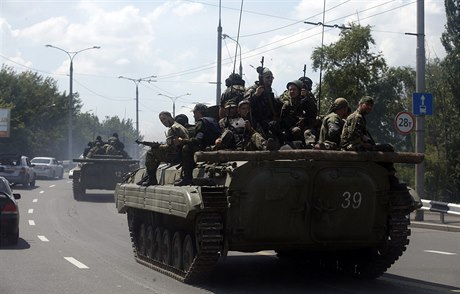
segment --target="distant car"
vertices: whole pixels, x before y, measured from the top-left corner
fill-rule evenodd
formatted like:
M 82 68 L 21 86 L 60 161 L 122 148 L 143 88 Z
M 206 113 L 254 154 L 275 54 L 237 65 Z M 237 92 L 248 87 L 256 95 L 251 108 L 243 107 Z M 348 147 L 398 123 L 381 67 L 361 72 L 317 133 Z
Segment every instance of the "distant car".
M 56 178 L 57 177 L 61 179 L 63 178 L 64 168 L 61 162 L 52 157 L 35 157 L 30 161 L 34 165 L 34 169 L 37 175 L 37 177 Z
M 10 187 L 10 183 L 4 177 L 0 177 L 0 246 L 5 245 L 17 245 L 19 238 L 19 212 L 18 205 L 16 200 L 21 198 L 21 194 L 13 193 Z
M 33 166 L 28 157 L 15 154 L 0 154 L 0 175 L 6 178 L 10 183 L 15 184 L 21 184 L 25 187 L 29 186 L 34 187 L 36 180 L 36 173 L 33 168 Z

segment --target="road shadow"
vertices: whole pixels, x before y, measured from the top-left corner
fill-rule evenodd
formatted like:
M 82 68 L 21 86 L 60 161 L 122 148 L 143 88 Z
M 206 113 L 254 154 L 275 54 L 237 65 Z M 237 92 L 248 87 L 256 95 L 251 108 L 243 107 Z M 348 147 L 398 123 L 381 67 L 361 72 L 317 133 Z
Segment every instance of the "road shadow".
M 0 245 L 0 250 L 25 250 L 30 248 L 31 247 L 29 243 L 25 240 L 21 238 L 19 238 L 18 243 L 17 245 Z
M 103 203 L 114 203 L 114 193 L 112 190 L 111 192 L 101 193 L 85 193 L 85 195 L 80 195 L 76 198 L 74 197 L 75 200 L 81 202 Z
M 282 261 L 273 256 L 229 256 L 225 261 L 219 262 L 205 280 L 195 286 L 209 291 L 213 293 L 225 294 L 236 293 L 321 293 L 329 294 L 346 293 L 374 293 L 411 294 L 452 293 L 453 288 L 448 286 L 430 283 L 418 280 L 386 274 L 377 279 L 369 280 L 314 269 L 295 263 Z

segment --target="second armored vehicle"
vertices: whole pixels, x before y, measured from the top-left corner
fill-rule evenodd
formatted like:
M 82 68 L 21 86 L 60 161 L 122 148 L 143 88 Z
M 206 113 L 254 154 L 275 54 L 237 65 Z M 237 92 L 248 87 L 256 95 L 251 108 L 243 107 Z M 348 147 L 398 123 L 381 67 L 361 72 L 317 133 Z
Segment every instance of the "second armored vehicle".
M 124 175 L 139 168 L 139 160 L 128 159 L 118 155 L 95 155 L 90 158 L 85 158 L 73 159 L 73 161 L 78 163 L 77 167 L 73 169 L 72 179 L 73 181 L 73 192 L 75 200 L 85 195 L 87 189 L 92 189 L 115 190 L 116 184 L 122 181 Z

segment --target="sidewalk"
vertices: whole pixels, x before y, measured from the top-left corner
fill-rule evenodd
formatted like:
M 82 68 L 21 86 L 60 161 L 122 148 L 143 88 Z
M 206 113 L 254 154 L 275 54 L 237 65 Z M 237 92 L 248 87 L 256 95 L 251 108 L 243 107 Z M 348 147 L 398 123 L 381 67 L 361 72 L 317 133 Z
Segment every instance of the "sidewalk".
M 415 221 L 415 212 L 410 214 L 411 225 L 409 226 L 416 228 L 424 228 L 440 230 L 455 232 L 460 232 L 460 216 L 453 215 L 449 214 L 444 214 L 444 223 L 441 222 L 441 218 L 440 213 L 433 212 L 427 211 L 423 211 L 423 221 Z

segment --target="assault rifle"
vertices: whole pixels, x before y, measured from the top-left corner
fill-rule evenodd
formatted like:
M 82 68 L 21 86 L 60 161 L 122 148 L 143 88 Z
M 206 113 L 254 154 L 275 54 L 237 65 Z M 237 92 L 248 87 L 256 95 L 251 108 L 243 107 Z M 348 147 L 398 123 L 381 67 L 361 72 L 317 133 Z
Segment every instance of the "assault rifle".
M 137 139 L 134 141 L 138 144 L 140 144 L 151 147 L 153 149 L 158 149 L 161 144 L 157 142 L 140 141 Z

